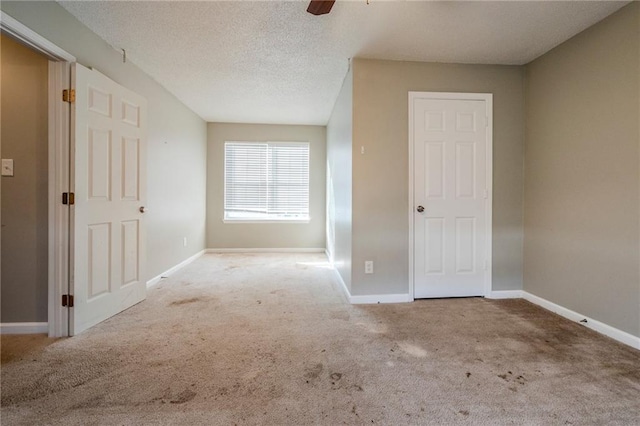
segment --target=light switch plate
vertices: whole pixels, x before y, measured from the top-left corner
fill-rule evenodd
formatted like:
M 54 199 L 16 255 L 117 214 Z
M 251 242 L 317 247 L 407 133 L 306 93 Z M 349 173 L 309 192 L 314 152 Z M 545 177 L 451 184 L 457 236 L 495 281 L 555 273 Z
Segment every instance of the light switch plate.
M 2 176 L 14 176 L 14 168 L 13 159 L 2 159 Z

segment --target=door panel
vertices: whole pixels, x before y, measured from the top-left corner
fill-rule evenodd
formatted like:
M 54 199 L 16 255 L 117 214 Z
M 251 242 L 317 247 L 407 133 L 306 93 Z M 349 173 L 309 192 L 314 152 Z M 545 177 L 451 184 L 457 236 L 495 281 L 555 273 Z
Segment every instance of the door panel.
M 413 98 L 414 186 L 414 298 L 435 297 L 478 296 L 484 294 L 486 271 L 488 227 L 488 181 L 491 172 L 487 170 L 487 106 L 484 100 L 472 100 Z M 425 207 L 423 212 L 418 211 L 418 206 Z
M 110 279 L 111 263 L 110 255 L 111 247 L 111 223 L 102 223 L 100 224 L 93 224 L 88 226 L 88 285 L 87 300 L 91 301 L 98 297 L 111 291 Z
M 444 184 L 445 180 L 444 146 L 444 142 L 440 141 L 426 143 L 425 155 L 425 161 L 424 163 L 426 168 L 425 177 L 426 178 L 425 185 L 426 188 L 425 195 L 427 199 L 441 199 L 445 197 L 445 188 Z
M 139 220 L 123 221 L 122 224 L 122 280 L 121 285 L 125 286 L 139 281 L 138 269 L 139 235 Z
M 476 218 L 472 217 L 468 218 L 460 217 L 456 217 L 455 221 L 456 223 L 456 241 L 455 272 L 459 274 L 462 273 L 473 273 L 475 270 L 475 236 L 477 231 L 475 226 Z
M 88 196 L 90 200 L 100 200 L 109 201 L 111 192 L 110 190 L 111 180 L 111 155 L 112 147 L 111 132 L 108 130 L 92 128 L 91 125 L 88 129 L 89 134 L 88 147 L 88 165 L 89 192 Z
M 138 194 L 139 190 L 138 184 L 139 180 L 139 139 L 135 138 L 123 138 L 122 145 L 122 173 L 122 200 L 136 201 L 140 198 Z
M 427 218 L 425 221 L 425 228 L 426 232 L 424 237 L 426 241 L 427 249 L 425 259 L 425 274 L 444 274 L 445 240 L 444 218 Z
M 455 163 L 456 177 L 456 199 L 466 198 L 475 199 L 476 189 L 477 187 L 476 182 L 475 163 L 476 165 L 475 142 L 456 142 L 456 159 Z
M 73 111 L 75 136 L 73 145 L 75 204 L 72 209 L 73 249 L 73 266 L 72 291 L 75 305 L 71 311 L 71 334 L 76 334 L 143 300 L 146 296 L 145 269 L 145 226 L 140 208 L 145 203 L 146 101 L 141 97 L 119 85 L 97 71 L 75 64 L 75 78 L 76 100 Z

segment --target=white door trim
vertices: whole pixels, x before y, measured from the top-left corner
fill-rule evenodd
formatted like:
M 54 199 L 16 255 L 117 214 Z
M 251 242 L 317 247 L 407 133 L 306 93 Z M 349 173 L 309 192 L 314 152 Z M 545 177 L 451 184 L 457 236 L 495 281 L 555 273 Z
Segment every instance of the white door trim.
M 4 33 L 46 56 L 49 60 L 48 88 L 48 182 L 48 229 L 48 334 L 52 337 L 68 336 L 68 308 L 61 306 L 61 295 L 68 293 L 69 279 L 69 207 L 61 204 L 61 193 L 69 191 L 69 173 L 71 166 L 69 162 L 70 112 L 69 104 L 62 101 L 62 90 L 70 88 L 70 63 L 75 62 L 75 57 L 10 16 L 0 10 L 0 30 Z
M 69 293 L 69 247 L 70 213 L 68 205 L 63 205 L 61 201 L 61 194 L 69 191 L 69 173 L 71 166 L 69 154 L 70 138 L 70 108 L 68 103 L 62 102 L 61 95 L 63 89 L 69 88 L 70 62 L 49 62 L 49 148 L 48 153 L 49 219 L 48 232 L 49 236 L 48 277 L 49 296 L 48 307 L 49 337 L 56 337 L 68 336 L 69 328 L 69 309 L 61 305 L 61 295 Z
M 487 205 L 487 219 L 485 225 L 485 229 L 487 237 L 486 258 L 488 264 L 485 276 L 484 291 L 484 296 L 488 297 L 491 293 L 492 285 L 492 219 L 493 179 L 492 153 L 493 141 L 493 95 L 488 93 L 465 93 L 443 92 L 416 92 L 410 91 L 408 97 L 409 105 L 408 112 L 408 137 L 409 191 L 408 217 L 409 227 L 409 275 L 409 295 L 413 301 L 415 293 L 414 278 L 414 175 L 414 121 L 413 116 L 415 99 L 454 100 L 480 100 L 486 102 L 487 123 L 486 134 L 487 138 L 486 153 L 487 187 L 488 192 L 486 201 Z

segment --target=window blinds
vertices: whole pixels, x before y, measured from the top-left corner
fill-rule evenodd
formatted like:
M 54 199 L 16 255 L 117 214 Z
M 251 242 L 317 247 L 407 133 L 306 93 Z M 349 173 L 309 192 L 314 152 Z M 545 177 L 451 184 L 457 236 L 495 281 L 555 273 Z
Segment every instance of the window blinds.
M 305 220 L 309 218 L 309 144 L 300 142 L 225 142 L 225 219 L 265 220 Z

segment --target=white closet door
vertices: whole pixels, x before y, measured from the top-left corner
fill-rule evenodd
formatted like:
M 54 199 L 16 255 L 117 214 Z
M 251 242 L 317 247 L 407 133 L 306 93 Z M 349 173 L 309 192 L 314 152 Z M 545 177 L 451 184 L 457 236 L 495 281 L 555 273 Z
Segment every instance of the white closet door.
M 416 98 L 413 105 L 414 171 L 414 298 L 477 296 L 484 295 L 487 261 L 487 239 L 488 197 L 487 183 L 492 173 L 487 168 L 487 104 L 482 100 L 434 99 Z
M 72 146 L 75 169 L 72 178 L 75 203 L 72 207 L 73 271 L 71 287 L 75 306 L 71 309 L 70 334 L 76 334 L 144 300 L 146 296 L 145 267 L 145 241 L 144 210 L 145 200 L 147 104 L 144 98 L 121 86 L 100 73 L 75 64 L 75 84 L 76 96 L 73 127 L 75 131 Z

